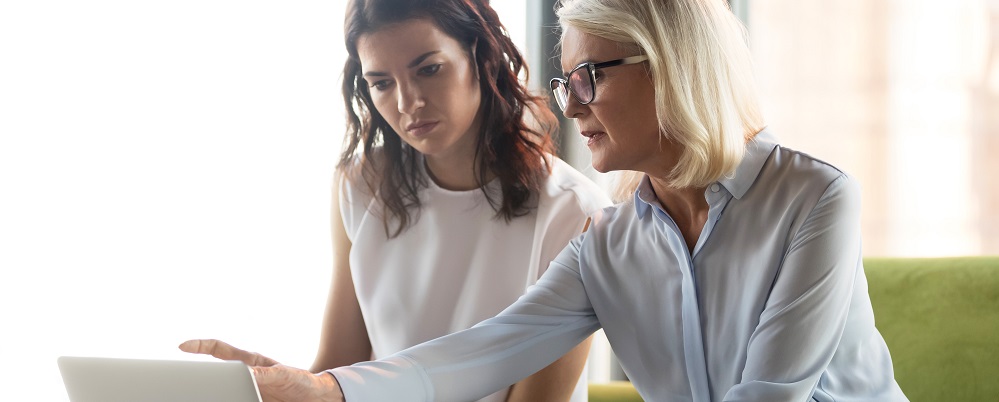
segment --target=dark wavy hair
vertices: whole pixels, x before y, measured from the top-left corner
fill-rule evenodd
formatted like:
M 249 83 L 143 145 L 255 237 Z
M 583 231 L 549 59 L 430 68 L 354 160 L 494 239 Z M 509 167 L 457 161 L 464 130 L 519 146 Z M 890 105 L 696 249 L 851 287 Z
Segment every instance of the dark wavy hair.
M 387 235 L 394 238 L 416 221 L 420 205 L 418 191 L 429 184 L 415 149 L 405 143 L 376 110 L 363 77 L 357 47 L 359 38 L 391 24 L 423 17 L 433 22 L 441 31 L 465 46 L 470 60 L 474 58 L 483 99 L 480 108 L 481 127 L 474 156 L 478 184 L 498 216 L 509 220 L 527 213 L 533 208 L 532 198 L 551 169 L 547 155 L 554 154 L 553 135 L 557 129 L 557 120 L 549 109 L 545 98 L 531 94 L 518 78 L 521 71 L 527 74 L 525 62 L 487 0 L 351 0 L 347 8 L 344 26 L 346 47 L 349 55 L 344 67 L 342 90 L 346 106 L 347 126 L 345 145 L 338 167 L 341 172 L 358 168 L 368 188 L 384 206 L 383 222 Z M 501 195 L 490 193 L 484 185 L 490 171 L 501 184 Z

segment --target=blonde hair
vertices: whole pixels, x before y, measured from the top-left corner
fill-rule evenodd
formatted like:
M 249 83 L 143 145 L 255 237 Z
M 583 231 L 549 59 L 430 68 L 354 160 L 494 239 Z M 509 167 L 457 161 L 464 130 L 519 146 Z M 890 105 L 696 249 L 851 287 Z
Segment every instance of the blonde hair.
M 752 70 L 752 62 L 746 42 L 746 29 L 722 0 L 564 0 L 556 7 L 562 30 L 570 26 L 582 32 L 635 47 L 649 58 L 648 63 L 654 87 L 657 118 L 662 135 L 683 147 L 682 154 L 669 175 L 670 185 L 677 188 L 705 186 L 733 172 L 742 159 L 746 141 L 763 128 Z M 642 175 L 624 174 L 620 185 L 632 192 Z

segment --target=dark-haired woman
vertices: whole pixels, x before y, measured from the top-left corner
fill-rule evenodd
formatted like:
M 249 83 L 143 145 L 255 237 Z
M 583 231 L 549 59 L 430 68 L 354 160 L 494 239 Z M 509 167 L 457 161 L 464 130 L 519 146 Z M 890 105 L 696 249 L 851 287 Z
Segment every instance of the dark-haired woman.
M 313 372 L 384 357 L 414 345 L 467 328 L 502 311 L 538 279 L 561 248 L 582 231 L 588 215 L 610 203 L 601 190 L 554 155 L 550 133 L 555 121 L 543 102 L 529 93 L 518 79 L 524 61 L 486 1 L 451 0 L 413 1 L 357 0 L 348 6 L 344 33 L 349 56 L 344 69 L 343 88 L 349 123 L 345 150 L 340 161 L 332 223 L 335 257 L 334 278 L 328 299 L 319 351 L 312 367 Z M 538 374 L 482 400 L 520 400 L 585 400 L 585 381 L 580 381 L 588 345 L 583 345 Z

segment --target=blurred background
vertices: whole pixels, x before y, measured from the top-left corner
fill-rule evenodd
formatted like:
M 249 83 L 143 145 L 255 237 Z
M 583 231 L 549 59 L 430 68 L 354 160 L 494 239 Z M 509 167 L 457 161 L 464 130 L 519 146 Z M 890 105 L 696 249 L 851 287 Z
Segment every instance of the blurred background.
M 255 2 L 216 0 L 157 2 L 44 0 L 0 3 L 0 362 L 0 384 L 5 400 L 67 400 L 54 359 L 61 355 L 180 359 L 198 359 L 175 349 L 182 340 L 198 337 L 220 338 L 294 366 L 311 365 L 331 272 L 329 224 L 330 184 L 344 126 L 338 85 L 344 54 L 342 39 L 342 1 Z M 732 9 L 747 22 L 766 119 L 783 143 L 836 165 L 858 178 L 864 190 L 863 243 L 867 256 L 946 256 L 999 254 L 999 181 L 990 174 L 999 167 L 999 58 L 999 0 L 912 1 L 876 0 L 801 2 L 786 0 L 733 0 Z M 492 0 L 513 38 L 532 61 L 531 85 L 547 92 L 547 79 L 559 72 L 552 57 L 554 21 L 549 0 Z M 571 123 L 563 128 L 562 152 L 567 160 L 602 184 L 609 181 L 589 168 L 587 153 Z M 619 377 L 605 343 L 594 346 L 589 375 L 596 382 Z
M 780 0 L 745 0 L 740 3 L 746 14 L 766 118 L 785 143 L 839 166 L 859 179 L 864 193 L 863 229 L 865 256 L 937 256 L 999 254 L 999 158 L 995 158 L 999 148 L 999 0 L 958 0 L 946 2 L 877 0 L 840 0 L 833 2 L 800 2 Z

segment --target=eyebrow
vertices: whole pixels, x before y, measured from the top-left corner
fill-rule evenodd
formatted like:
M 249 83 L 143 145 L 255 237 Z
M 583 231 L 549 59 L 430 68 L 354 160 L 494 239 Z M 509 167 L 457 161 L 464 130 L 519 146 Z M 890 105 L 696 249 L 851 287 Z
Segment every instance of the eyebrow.
M 588 64 L 586 63 L 594 64 L 598 64 L 588 59 L 576 64 L 575 64 L 571 67 L 569 71 L 561 71 L 561 73 L 563 78 L 567 78 L 567 76 L 566 76 L 569 72 L 583 64 Z
M 433 50 L 420 55 L 407 64 L 407 68 L 412 68 L 417 66 L 423 62 L 429 57 L 433 55 L 442 52 L 439 50 Z M 377 71 L 369 71 L 362 74 L 365 76 L 387 76 L 388 73 Z

